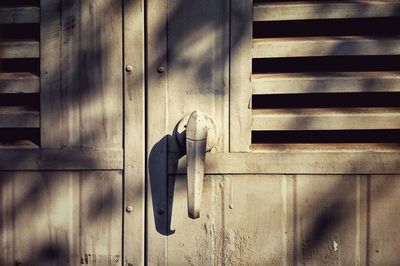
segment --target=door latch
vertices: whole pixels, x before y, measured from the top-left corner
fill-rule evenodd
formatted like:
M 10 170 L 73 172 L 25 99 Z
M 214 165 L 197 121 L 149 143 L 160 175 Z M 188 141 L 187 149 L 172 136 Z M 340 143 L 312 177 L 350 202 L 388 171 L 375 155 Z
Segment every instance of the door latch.
M 199 111 L 195 111 L 183 119 L 181 121 L 178 126 L 178 131 L 182 132 L 186 131 L 186 134 L 178 134 L 178 141 L 182 146 L 185 145 L 186 149 L 187 184 L 188 193 L 187 194 L 188 214 L 190 218 L 195 219 L 200 218 L 200 209 L 205 166 L 205 158 L 206 152 L 210 151 L 216 144 L 218 140 L 218 132 L 214 121 L 207 115 Z

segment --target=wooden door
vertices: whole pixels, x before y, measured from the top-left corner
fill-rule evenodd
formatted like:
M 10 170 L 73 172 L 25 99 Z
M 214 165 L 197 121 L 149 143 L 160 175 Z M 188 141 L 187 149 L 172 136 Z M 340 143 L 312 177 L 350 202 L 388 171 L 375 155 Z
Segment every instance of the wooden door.
M 328 265 L 397 265 L 400 234 L 395 228 L 400 215 L 398 208 L 399 178 L 399 73 L 400 43 L 393 25 L 398 23 L 399 6 L 397 1 L 332 1 L 328 4 L 315 2 L 229 0 L 209 1 L 149 0 L 147 6 L 147 138 L 148 161 L 147 220 L 147 261 L 149 265 Z M 215 148 L 207 155 L 200 218 L 194 220 L 187 217 L 186 158 L 176 141 L 174 130 L 181 118 L 195 110 L 202 110 L 214 119 L 220 131 L 220 138 Z
M 144 213 L 144 97 L 143 74 L 144 60 L 144 14 L 143 5 L 140 1 L 104 0 L 26 0 L 0 2 L 0 265 L 143 265 Z

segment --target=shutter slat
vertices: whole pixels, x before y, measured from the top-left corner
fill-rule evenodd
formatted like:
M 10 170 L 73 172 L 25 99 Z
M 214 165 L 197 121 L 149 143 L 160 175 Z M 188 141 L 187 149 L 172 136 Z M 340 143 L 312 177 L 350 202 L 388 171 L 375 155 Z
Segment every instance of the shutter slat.
M 0 109 L 0 128 L 39 128 L 39 112 L 34 110 L 29 109 L 24 107 L 6 107 L 2 106 Z
M 306 57 L 329 56 L 346 56 L 369 55 L 400 55 L 400 37 L 382 38 L 355 36 L 348 36 L 346 37 L 314 37 L 292 38 L 275 38 L 255 39 L 253 42 L 253 58 L 269 58 L 292 57 Z
M 0 73 L 0 93 L 39 93 L 40 89 L 40 78 L 30 73 L 23 73 L 25 72 L 20 73 Z
M 28 58 L 38 58 L 39 56 L 39 43 L 38 41 L 28 40 L 10 40 L 4 41 L 0 41 L 0 59 L 5 59 Z
M 331 73 L 298 73 L 276 74 L 256 74 L 252 75 L 253 95 L 277 94 L 292 94 L 315 93 L 348 93 L 371 92 L 400 92 L 400 72 L 335 72 Z
M 282 130 L 349 130 L 384 129 L 400 129 L 400 108 L 349 108 L 333 109 L 328 108 L 324 109 L 280 109 L 258 110 L 253 110 L 252 123 L 252 129 L 257 131 Z
M 324 19 L 366 18 L 377 17 L 391 17 L 400 16 L 400 3 L 397 1 L 370 1 L 365 0 L 361 1 L 303 1 L 276 3 L 255 3 L 253 11 L 253 21 L 274 21 L 297 20 Z
M 39 7 L 0 7 L 0 24 L 12 24 L 33 23 L 39 23 L 40 19 L 40 11 Z

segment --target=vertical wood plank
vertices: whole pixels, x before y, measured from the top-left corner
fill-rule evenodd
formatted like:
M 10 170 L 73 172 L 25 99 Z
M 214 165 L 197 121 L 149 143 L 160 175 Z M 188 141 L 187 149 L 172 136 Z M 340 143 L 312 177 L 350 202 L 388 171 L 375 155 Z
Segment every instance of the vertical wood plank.
M 230 72 L 230 152 L 247 152 L 250 150 L 251 138 L 251 98 L 252 92 L 250 80 L 251 79 L 252 59 L 251 53 L 252 49 L 252 15 L 253 5 L 252 0 L 231 0 L 231 25 Z
M 167 191 L 168 184 L 167 177 L 167 131 L 166 127 L 168 118 L 167 101 L 167 79 L 168 73 L 167 50 L 167 23 L 168 1 L 158 0 L 149 0 L 146 7 L 147 13 L 147 101 L 149 104 L 146 109 L 147 113 L 147 148 L 148 166 L 147 213 L 146 217 L 147 221 L 147 261 L 148 265 L 165 265 L 167 262 L 166 258 L 167 238 L 168 231 L 167 228 L 168 221 Z
M 124 121 L 125 125 L 124 138 L 125 165 L 124 172 L 124 201 L 125 209 L 129 206 L 133 206 L 133 211 L 129 212 L 125 211 L 124 218 L 124 263 L 128 265 L 144 265 L 145 217 L 144 201 L 145 193 L 145 98 L 144 75 L 144 54 L 145 50 L 144 43 L 144 1 L 128 0 L 124 0 L 124 59 L 125 65 L 124 112 Z M 132 70 L 129 70 L 128 66 L 132 66 Z
M 62 19 L 63 23 L 62 72 L 62 119 L 63 127 L 62 143 L 64 148 L 79 148 L 83 149 L 102 148 L 122 148 L 122 73 L 121 69 L 122 63 L 122 0 L 88 1 L 63 1 L 63 10 Z
M 61 67 L 60 63 L 61 57 L 61 30 L 60 11 L 61 5 L 59 0 L 40 0 L 40 14 L 41 18 L 40 27 L 40 40 L 41 90 L 40 96 L 41 100 L 41 148 L 61 148 L 61 126 L 60 122 L 61 110 L 60 94 L 61 84 Z

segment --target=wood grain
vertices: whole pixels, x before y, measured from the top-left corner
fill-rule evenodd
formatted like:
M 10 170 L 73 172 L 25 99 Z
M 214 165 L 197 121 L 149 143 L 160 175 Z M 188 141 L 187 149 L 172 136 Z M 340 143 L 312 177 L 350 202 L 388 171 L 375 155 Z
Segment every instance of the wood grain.
M 26 58 L 38 58 L 39 56 L 39 42 L 34 40 L 24 40 L 20 39 L 22 40 L 1 40 L 0 43 L 0 59 Z
M 0 7 L 0 24 L 4 24 L 35 23 L 39 23 L 40 21 L 40 8 L 38 7 L 31 6 L 28 6 L 24 7 Z
M 17 73 L 19 72 L 8 73 L 2 72 L 0 75 L 0 93 L 36 93 L 40 92 L 40 78 L 32 73 L 23 72 Z

